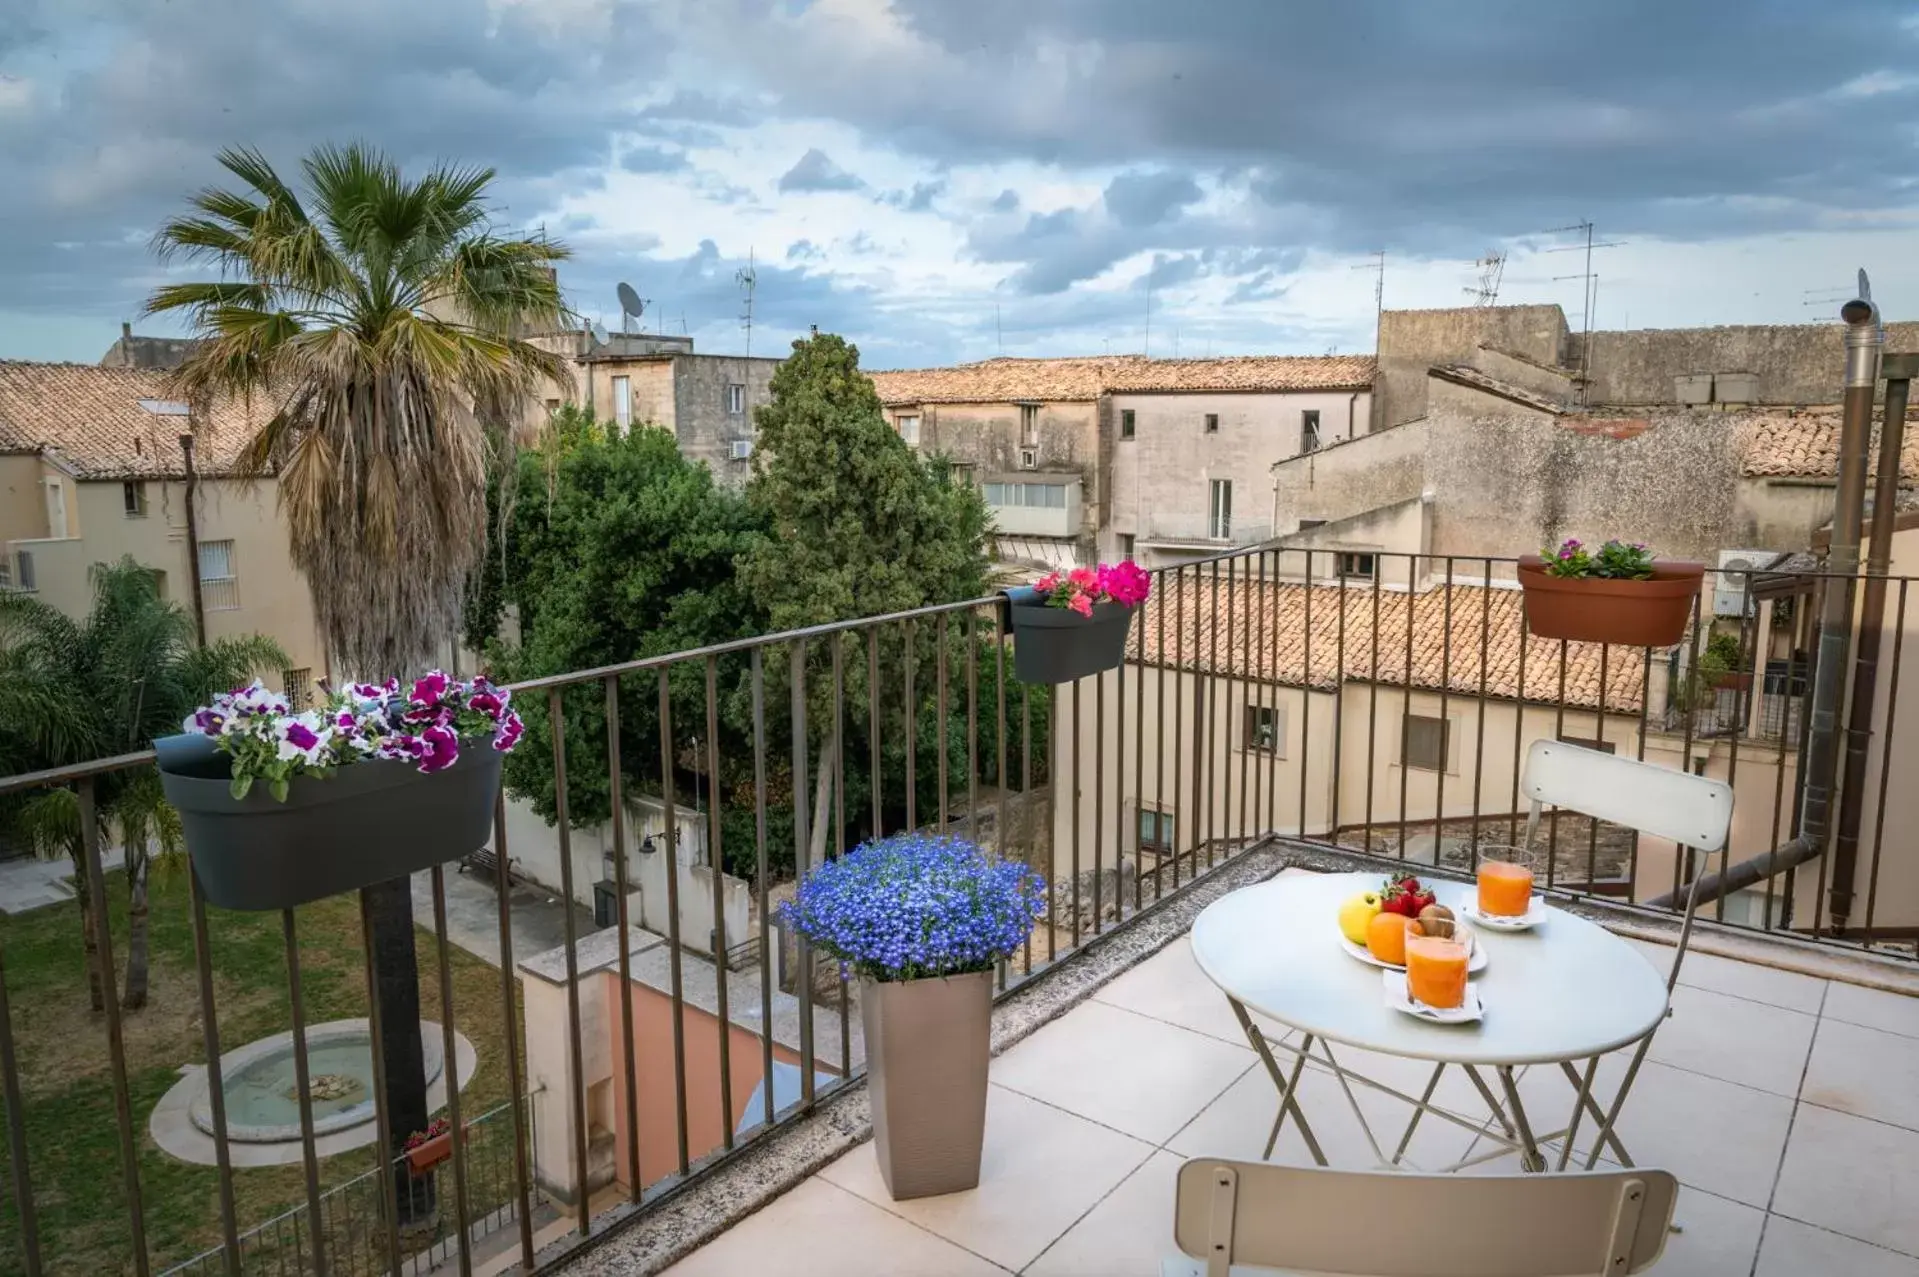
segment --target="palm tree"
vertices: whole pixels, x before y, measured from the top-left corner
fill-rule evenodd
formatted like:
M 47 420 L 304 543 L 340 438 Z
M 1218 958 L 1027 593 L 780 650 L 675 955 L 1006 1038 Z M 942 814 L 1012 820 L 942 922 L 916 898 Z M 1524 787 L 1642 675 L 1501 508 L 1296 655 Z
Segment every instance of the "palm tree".
M 303 162 L 306 202 L 256 150 L 229 149 L 218 160 L 244 190 L 205 189 L 155 236 L 159 253 L 217 266 L 218 280 L 162 286 L 148 300 L 147 312 L 182 315 L 201 342 L 175 375 L 176 391 L 199 403 L 233 395 L 267 399 L 272 414 L 239 460 L 244 472 L 276 474 L 294 562 L 304 575 L 337 672 L 374 680 L 417 671 L 458 634 L 463 587 L 485 548 L 487 420 L 515 413 L 542 381 L 571 384 L 566 362 L 523 339 L 523 332 L 555 329 L 566 317 L 553 269 L 568 250 L 543 236 L 498 235 L 489 227 L 485 197 L 493 169 L 438 166 L 410 180 L 381 152 L 358 144 L 317 148 Z M 367 891 L 395 1143 L 427 1122 L 410 886 L 403 877 Z
M 256 672 L 284 668 L 288 658 L 275 642 L 255 635 L 197 646 L 193 621 L 183 609 L 161 598 L 155 574 L 130 558 L 92 568 L 93 603 L 87 618 L 77 621 L 26 594 L 0 592 L 0 772 L 14 774 L 145 749 L 155 737 L 177 732 L 183 719 L 215 692 L 248 681 Z M 182 845 L 178 817 L 165 802 L 153 768 L 101 775 L 95 782 L 97 834 L 101 843 L 116 842 L 125 850 L 130 932 L 123 1004 L 131 1010 L 145 1005 L 148 989 L 148 881 L 153 858 L 177 855 Z M 74 864 L 76 885 L 83 883 L 84 842 L 79 794 L 75 788 L 55 786 L 0 805 L 0 824 L 43 856 L 67 855 Z M 92 1007 L 102 1009 L 104 993 L 91 914 L 81 893 L 80 906 Z

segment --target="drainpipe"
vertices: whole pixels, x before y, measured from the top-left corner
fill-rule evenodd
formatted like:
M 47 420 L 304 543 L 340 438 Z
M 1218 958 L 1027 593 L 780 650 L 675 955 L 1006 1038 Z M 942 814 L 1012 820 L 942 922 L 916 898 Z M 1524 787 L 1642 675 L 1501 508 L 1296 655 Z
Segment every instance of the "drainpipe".
M 1833 787 L 1838 761 L 1838 709 L 1845 681 L 1852 629 L 1852 592 L 1837 579 L 1829 579 L 1823 597 L 1804 765 L 1800 775 L 1799 835 L 1781 846 L 1697 880 L 1691 889 L 1701 905 L 1815 858 L 1824 852 L 1831 828 Z M 1837 499 L 1825 572 L 1832 578 L 1852 577 L 1858 570 L 1871 419 L 1885 336 L 1861 270 L 1861 296 L 1842 307 L 1841 318 L 1847 325 L 1844 399 L 1839 449 Z M 1687 887 L 1646 901 L 1651 906 L 1674 907 L 1685 900 Z M 1836 925 L 1841 919 L 1839 866 L 1835 857 L 1831 900 Z M 1852 864 L 1845 865 L 1845 902 L 1850 908 Z M 1877 519 L 1890 530 L 1892 519 Z
M 1894 355 L 1887 386 L 1873 500 L 1873 517 L 1863 585 L 1847 727 L 1844 777 L 1841 789 L 1829 903 L 1834 932 L 1841 935 L 1851 912 L 1865 789 L 1869 767 L 1868 759 L 1885 604 L 1910 382 L 1908 361 Z
M 183 433 L 178 438 L 184 459 L 186 532 L 189 562 L 188 569 L 197 641 L 203 648 L 207 642 L 202 588 L 199 570 L 196 502 L 197 482 L 191 433 Z

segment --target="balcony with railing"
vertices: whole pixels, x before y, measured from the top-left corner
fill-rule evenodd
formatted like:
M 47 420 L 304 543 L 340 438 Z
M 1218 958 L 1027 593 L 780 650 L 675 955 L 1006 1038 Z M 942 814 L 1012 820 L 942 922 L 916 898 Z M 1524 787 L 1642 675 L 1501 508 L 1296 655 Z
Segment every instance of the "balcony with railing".
M 1236 888 L 1287 873 L 1403 867 L 1443 879 L 1522 839 L 1521 766 L 1533 741 L 1563 740 L 1725 780 L 1737 795 L 1725 876 L 1702 907 L 1699 945 L 1621 1128 L 1643 1163 L 1670 1167 L 1686 1186 L 1665 1272 L 1901 1271 L 1918 1263 L 1919 1120 L 1910 1061 L 1919 1042 L 1919 868 L 1898 786 L 1907 581 L 1891 579 L 1873 722 L 1830 761 L 1843 786 L 1831 828 L 1804 829 L 1817 601 L 1858 581 L 1809 572 L 1790 583 L 1801 606 L 1717 620 L 1704 610 L 1673 651 L 1566 644 L 1528 634 L 1506 563 L 1390 554 L 1368 578 L 1327 569 L 1326 553 L 1267 548 L 1159 570 L 1119 670 L 1051 689 L 1012 682 L 1005 616 L 997 597 L 789 632 L 535 681 L 515 690 L 551 773 L 552 829 L 507 813 L 527 796 L 505 791 L 476 872 L 421 874 L 420 1013 L 441 1054 L 451 1140 L 435 1166 L 397 1158 L 384 1089 L 365 1086 L 359 1126 L 319 1130 L 356 1066 L 308 1049 L 307 1080 L 255 1098 L 287 1114 L 277 1145 L 238 1137 L 232 1105 L 206 1105 L 208 1064 L 275 1034 L 312 1045 L 315 1026 L 378 1016 L 365 902 L 339 896 L 275 916 L 208 909 L 190 872 L 153 879 L 153 1002 L 130 1013 L 114 997 L 130 921 L 110 829 L 83 819 L 76 908 L 0 918 L 0 1061 L 8 1147 L 0 1235 L 7 1271 L 228 1274 L 489 1272 L 1154 1273 L 1171 1250 L 1172 1174 L 1187 1155 L 1259 1155 L 1275 1104 L 1252 1050 L 1184 939 L 1200 907 Z M 792 875 L 874 834 L 943 828 L 1048 874 L 1049 913 L 998 975 L 985 1173 L 976 1192 L 901 1204 L 885 1197 L 868 1139 L 859 988 L 777 924 Z M 1560 902 L 1665 956 L 1685 895 L 1683 848 L 1557 811 L 1541 823 L 1543 886 Z M 153 761 L 142 754 L 0 781 L 0 797 L 63 787 L 90 817 L 104 785 Z M 1445 1164 L 1470 1150 L 1468 1131 L 1435 1121 L 1410 1141 L 1409 1158 Z M 581 863 L 606 854 L 612 925 L 592 926 Z M 636 849 L 623 794 L 643 789 L 659 818 L 653 849 Z M 1359 1127 L 1321 1130 L 1334 1163 L 1374 1164 Z M 1315 1067 L 1304 1076 L 1326 1112 L 1345 1104 L 1339 1077 Z M 568 794 L 607 797 L 608 820 L 575 827 Z M 635 739 L 657 742 L 650 776 L 621 763 Z M 1444 1088 L 1432 1099 L 1470 1116 L 1476 1098 Z M 1365 1092 L 1352 1104 L 1377 1115 L 1402 1099 Z M 88 1014 L 88 962 L 107 996 Z

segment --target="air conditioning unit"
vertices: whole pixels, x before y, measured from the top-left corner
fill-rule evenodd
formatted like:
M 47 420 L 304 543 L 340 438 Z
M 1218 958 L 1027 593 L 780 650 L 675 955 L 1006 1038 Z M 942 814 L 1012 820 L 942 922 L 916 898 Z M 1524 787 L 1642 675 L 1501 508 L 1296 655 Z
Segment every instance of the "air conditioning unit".
M 751 440 L 733 440 L 730 445 L 730 453 L 731 459 L 736 461 L 749 459 L 753 454 L 755 443 Z
M 1019 468 L 1029 470 L 1036 469 L 1038 465 L 1039 451 L 1036 447 L 1022 447 L 1019 451 Z
M 1764 569 L 1775 561 L 1779 555 L 1772 551 L 1745 549 L 1719 551 L 1713 598 L 1713 615 L 1717 617 L 1742 617 L 1746 614 L 1750 573 Z

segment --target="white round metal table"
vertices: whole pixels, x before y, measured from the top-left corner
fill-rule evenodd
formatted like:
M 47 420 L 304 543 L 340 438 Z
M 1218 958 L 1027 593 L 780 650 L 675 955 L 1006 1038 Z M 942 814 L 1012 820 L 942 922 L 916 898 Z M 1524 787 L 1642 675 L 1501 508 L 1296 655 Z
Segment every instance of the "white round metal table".
M 1414 1104 L 1413 1125 L 1424 1112 L 1471 1128 L 1473 1124 L 1429 1105 L 1442 1070 L 1457 1065 L 1472 1079 L 1505 1134 L 1505 1145 L 1521 1150 L 1527 1169 L 1545 1169 L 1538 1144 L 1564 1137 L 1560 1166 L 1567 1163 L 1579 1123 L 1588 1112 L 1600 1127 L 1592 1158 L 1604 1143 L 1627 1158 L 1612 1128 L 1633 1079 L 1630 1071 L 1609 1110 L 1602 1111 L 1590 1092 L 1599 1056 L 1645 1038 L 1663 1022 L 1669 1004 L 1667 982 L 1635 948 L 1591 922 L 1556 908 L 1531 932 L 1475 931 L 1487 954 L 1486 969 L 1472 977 L 1485 1009 L 1482 1022 L 1463 1025 L 1434 1025 L 1388 1007 L 1382 994 L 1380 969 L 1350 956 L 1339 943 L 1337 912 L 1342 901 L 1380 885 L 1379 874 L 1293 874 L 1234 892 L 1207 906 L 1192 926 L 1191 943 L 1198 965 L 1226 996 L 1281 1094 L 1273 1141 L 1289 1114 L 1298 1122 L 1317 1161 L 1325 1162 L 1295 1095 L 1299 1072 L 1316 1042 L 1335 1070 Z M 1512 1070 L 1534 1065 L 1559 1066 L 1579 1089 L 1566 1130 L 1536 1136 L 1519 1097 Z M 1425 1097 L 1406 1096 L 1340 1068 L 1329 1043 L 1435 1063 Z M 1296 1056 L 1290 1079 L 1281 1073 L 1270 1041 L 1254 1026 L 1252 1012 L 1302 1033 L 1302 1046 L 1281 1048 Z M 1458 912 L 1474 897 L 1472 885 L 1432 879 L 1437 899 Z M 1485 1079 L 1484 1068 L 1496 1072 L 1507 1102 L 1502 1106 Z M 1413 1133 L 1410 1125 L 1392 1162 L 1397 1163 Z

